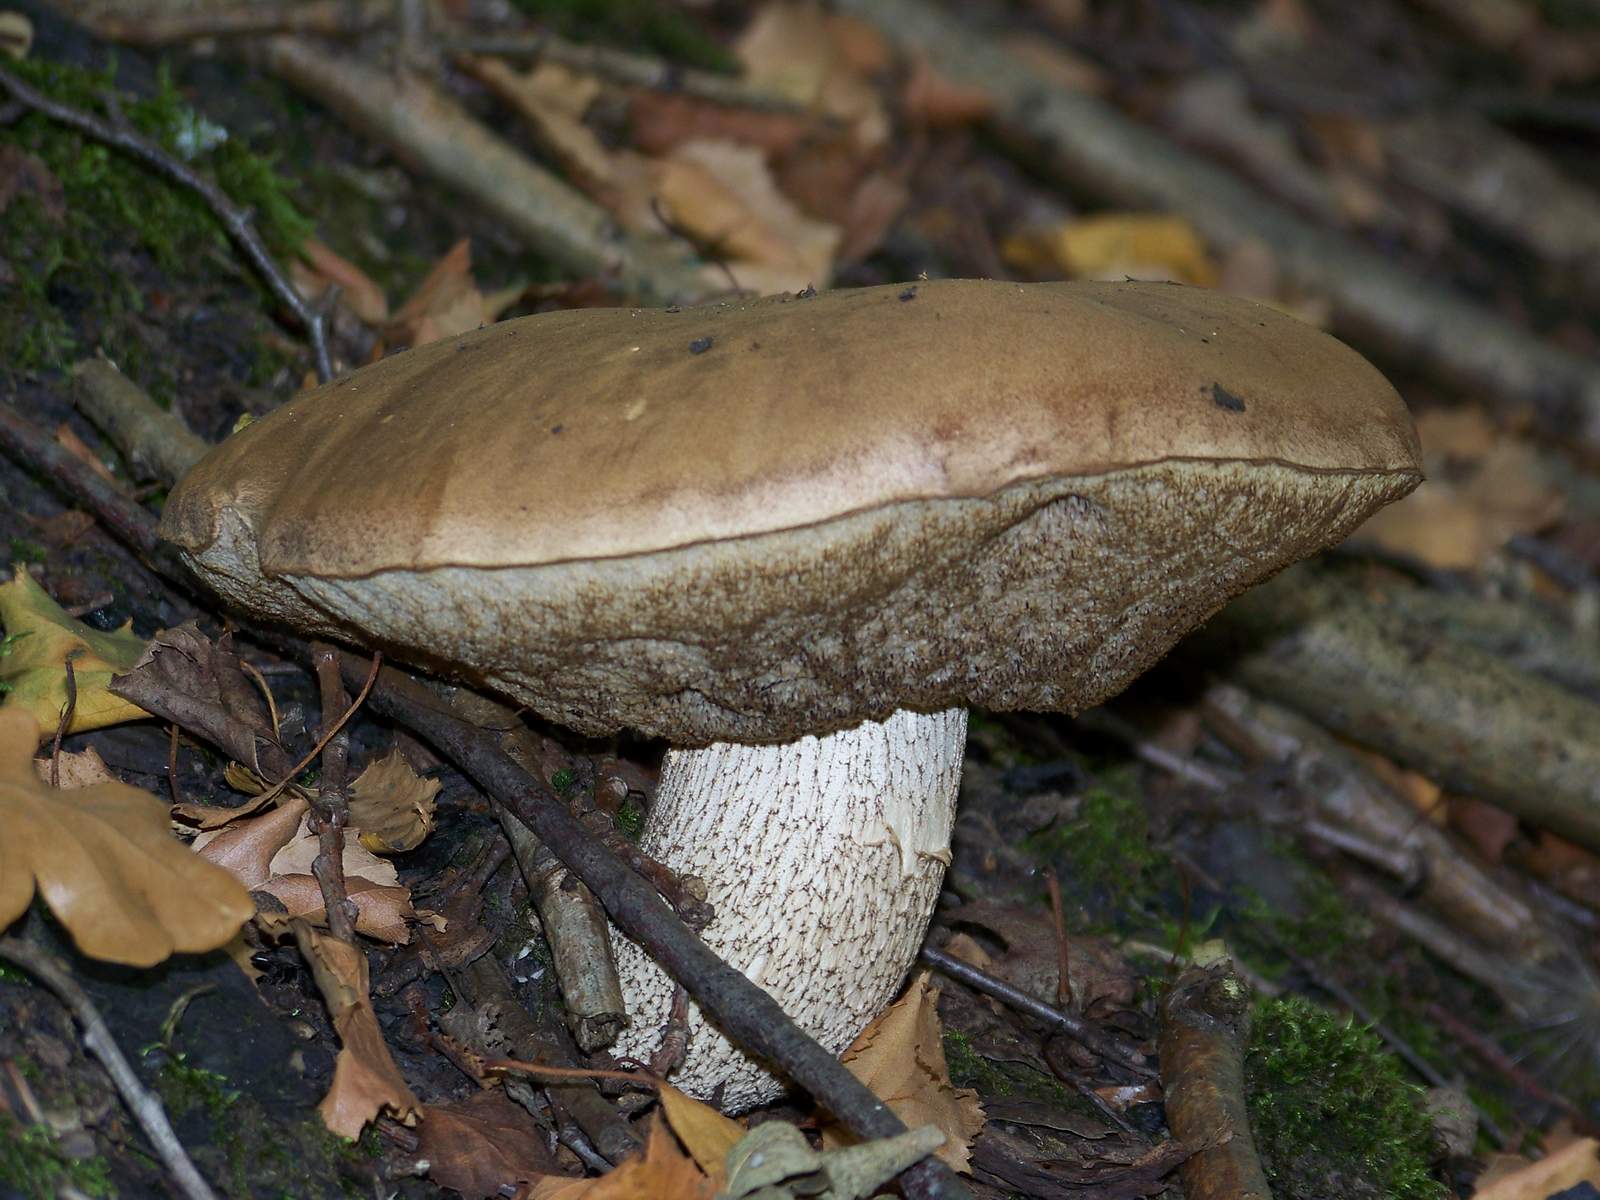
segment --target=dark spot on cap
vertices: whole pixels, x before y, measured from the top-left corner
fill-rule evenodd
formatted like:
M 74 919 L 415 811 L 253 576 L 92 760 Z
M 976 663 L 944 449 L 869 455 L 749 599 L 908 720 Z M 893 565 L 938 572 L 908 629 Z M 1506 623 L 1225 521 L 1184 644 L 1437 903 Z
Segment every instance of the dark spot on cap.
M 902 302 L 910 301 L 916 298 L 917 292 L 917 287 L 914 285 L 904 288 L 898 295 L 898 299 Z
M 668 307 L 664 310 L 668 313 L 678 313 L 682 311 L 681 307 L 677 305 L 673 305 Z
M 753 340 L 750 344 L 749 349 L 753 351 L 758 351 L 761 347 L 761 342 Z
M 815 287 L 809 284 L 796 294 L 797 298 L 804 299 L 810 299 L 815 297 L 817 293 Z
M 690 342 L 688 348 L 690 353 L 694 355 L 702 354 L 712 348 L 713 342 L 713 338 L 708 335 L 697 338 Z
M 563 432 L 564 427 L 561 423 L 550 427 L 550 434 L 558 435 Z
M 1218 407 L 1233 412 L 1245 412 L 1245 403 L 1243 399 L 1225 389 L 1222 385 L 1214 383 L 1211 388 L 1212 399 Z

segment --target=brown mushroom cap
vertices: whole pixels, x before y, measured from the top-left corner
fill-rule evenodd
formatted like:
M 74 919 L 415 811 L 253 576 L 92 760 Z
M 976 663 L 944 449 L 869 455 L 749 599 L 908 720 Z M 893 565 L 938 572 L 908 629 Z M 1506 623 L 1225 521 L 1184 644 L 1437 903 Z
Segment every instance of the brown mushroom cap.
M 781 740 L 910 707 L 929 711 L 962 704 L 1078 709 L 1113 693 L 1235 592 L 1342 535 L 1420 480 L 1418 447 L 1404 404 L 1373 367 L 1334 339 L 1258 303 L 1174 285 L 938 281 L 672 310 L 583 310 L 523 318 L 392 357 L 301 397 L 220 445 L 172 494 L 162 527 L 224 594 L 306 628 L 348 636 L 483 680 L 556 720 L 591 733 L 629 726 L 677 741 Z

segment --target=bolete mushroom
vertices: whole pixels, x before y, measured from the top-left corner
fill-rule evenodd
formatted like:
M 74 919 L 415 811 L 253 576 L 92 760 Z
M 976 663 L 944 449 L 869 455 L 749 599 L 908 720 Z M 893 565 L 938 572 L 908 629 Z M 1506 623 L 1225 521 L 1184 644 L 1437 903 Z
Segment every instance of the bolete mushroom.
M 716 916 L 704 937 L 833 1051 L 845 1047 L 897 989 L 919 946 L 946 864 L 968 705 L 1076 711 L 1110 697 L 1234 594 L 1343 535 L 1420 480 L 1418 446 L 1403 403 L 1375 369 L 1336 340 L 1258 303 L 1174 285 L 942 281 L 661 310 L 587 310 L 526 317 L 391 357 L 305 395 L 228 439 L 172 492 L 162 528 L 217 591 L 250 610 L 466 677 L 584 734 L 632 728 L 672 743 L 642 839 L 646 854 L 705 880 Z M 781 1086 L 695 1015 L 679 1085 L 737 1111 L 774 1095 Z M 672 986 L 630 943 L 618 950 L 634 1023 L 622 1049 L 648 1053 L 664 1020 Z

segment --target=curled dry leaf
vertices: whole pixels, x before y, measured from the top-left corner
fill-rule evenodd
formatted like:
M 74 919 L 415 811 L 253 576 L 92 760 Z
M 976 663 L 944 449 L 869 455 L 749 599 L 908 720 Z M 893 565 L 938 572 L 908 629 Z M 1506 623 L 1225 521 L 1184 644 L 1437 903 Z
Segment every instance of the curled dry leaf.
M 866 75 L 886 65 L 892 55 L 879 34 L 869 25 L 825 13 L 819 6 L 780 1 L 763 6 L 741 36 L 734 50 L 751 82 L 848 126 L 861 149 L 879 148 L 888 140 L 891 124 L 881 97 Z
M 77 752 L 62 751 L 54 767 L 60 790 L 72 790 L 104 783 L 120 782 L 107 766 L 93 746 Z M 52 762 L 48 757 L 34 760 L 36 773 L 42 783 L 49 784 L 52 772 Z
M 421 843 L 433 827 L 436 797 L 441 785 L 437 780 L 425 779 L 418 775 L 397 749 L 392 749 L 386 756 L 371 763 L 351 785 L 349 800 L 350 825 L 359 832 L 360 845 L 375 854 L 388 854 L 411 850 Z
M 328 1130 L 354 1140 L 366 1124 L 384 1110 L 405 1124 L 415 1123 L 421 1107 L 390 1056 L 369 997 L 368 965 L 364 952 L 296 920 L 292 926 L 301 955 L 310 966 L 341 1043 L 331 1087 L 318 1110 Z
M 1600 1144 L 1588 1137 L 1571 1141 L 1535 1162 L 1529 1162 L 1517 1156 L 1501 1155 L 1492 1160 L 1480 1178 L 1472 1200 L 1545 1200 L 1585 1184 L 1600 1185 Z
M 54 732 L 67 701 L 65 663 L 73 662 L 75 697 L 69 734 L 148 716 L 144 710 L 106 690 L 113 675 L 130 669 L 145 651 L 145 642 L 131 632 L 131 622 L 114 633 L 101 633 L 71 618 L 19 564 L 11 582 L 0 586 L 0 622 L 6 631 L 0 645 L 0 685 L 6 709 L 22 709 L 31 715 L 43 734 Z
M 389 336 L 402 344 L 415 347 L 477 329 L 494 321 L 522 292 L 520 285 L 488 296 L 479 290 L 471 274 L 470 241 L 463 237 L 441 258 L 393 317 L 388 327 Z
M 69 791 L 50 789 L 40 783 L 31 758 L 41 730 L 28 712 L 7 706 L 0 715 L 0 929 L 8 925 L 25 911 L 36 889 L 81 950 L 90 957 L 135 966 L 152 966 L 176 952 L 205 952 L 226 944 L 255 910 L 246 890 L 230 875 L 198 857 L 169 834 L 166 805 L 148 793 L 118 782 L 99 783 Z
M 983 1128 L 984 1116 L 975 1091 L 952 1086 L 941 1040 L 942 1030 L 937 1011 L 938 989 L 931 986 L 928 971 L 918 971 L 911 979 L 903 995 L 868 1026 L 841 1057 L 844 1064 L 894 1111 L 910 1129 L 932 1124 L 946 1136 L 937 1155 L 956 1171 L 970 1171 L 970 1143 Z M 824 1128 L 824 1146 L 848 1145 L 848 1136 L 834 1126 Z

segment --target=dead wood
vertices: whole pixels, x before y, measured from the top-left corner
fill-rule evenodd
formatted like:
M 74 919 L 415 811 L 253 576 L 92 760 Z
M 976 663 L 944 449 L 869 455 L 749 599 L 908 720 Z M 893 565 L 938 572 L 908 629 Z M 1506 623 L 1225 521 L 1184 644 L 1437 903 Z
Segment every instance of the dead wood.
M 1210 967 L 1191 966 L 1184 971 L 1161 1004 L 1161 1062 L 1167 1119 L 1175 1138 L 1202 1147 L 1179 1168 L 1188 1200 L 1270 1200 L 1272 1194 L 1260 1163 L 1249 1124 L 1244 1081 L 1244 1056 L 1249 1034 L 1249 991 L 1225 960 Z
M 1409 584 L 1359 587 L 1337 574 L 1301 565 L 1234 601 L 1192 642 L 1244 686 L 1308 716 L 1343 737 L 1374 748 L 1418 770 L 1444 788 L 1480 797 L 1530 822 L 1592 848 L 1600 848 L 1600 705 L 1522 670 L 1493 654 L 1453 639 L 1433 625 L 1406 620 L 1403 609 Z
M 839 0 L 841 10 L 874 23 L 905 48 L 924 55 L 951 80 L 987 90 L 997 104 L 992 121 L 998 132 L 1075 190 L 1118 205 L 1181 212 L 1224 254 L 1253 241 L 1267 245 L 1287 282 L 1329 298 L 1335 330 L 1354 341 L 1472 391 L 1487 391 L 1508 414 L 1529 414 L 1542 433 L 1600 447 L 1600 366 L 1541 340 L 1479 306 L 1416 277 L 1415 273 L 1345 236 L 1311 225 L 1282 205 L 1267 200 L 1228 171 L 1190 153 L 1096 97 L 1054 84 L 1020 55 L 922 0 Z
M 462 107 L 419 75 L 386 71 L 325 50 L 308 40 L 278 35 L 261 46 L 263 64 L 299 90 L 310 95 L 415 168 L 470 199 L 531 248 L 574 275 L 613 278 L 623 292 L 649 302 L 668 303 L 703 297 L 709 289 L 698 264 L 678 242 L 623 233 L 608 213 L 484 126 Z

